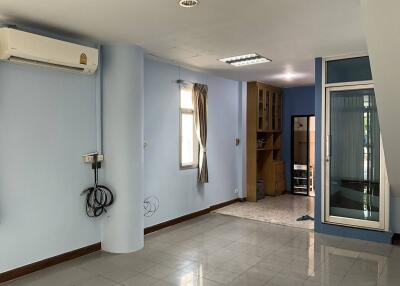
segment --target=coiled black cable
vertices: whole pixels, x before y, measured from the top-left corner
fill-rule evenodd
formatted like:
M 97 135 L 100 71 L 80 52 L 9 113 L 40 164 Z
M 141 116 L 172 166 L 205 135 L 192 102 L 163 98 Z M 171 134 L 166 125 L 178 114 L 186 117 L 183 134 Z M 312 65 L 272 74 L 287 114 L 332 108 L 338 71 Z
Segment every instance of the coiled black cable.
M 112 205 L 114 201 L 114 196 L 111 190 L 107 187 L 103 185 L 98 185 L 98 169 L 99 163 L 95 162 L 92 166 L 94 173 L 94 180 L 95 178 L 94 186 L 86 189 L 82 192 L 82 196 L 86 194 L 86 212 L 89 217 L 98 217 L 107 212 L 106 208 Z

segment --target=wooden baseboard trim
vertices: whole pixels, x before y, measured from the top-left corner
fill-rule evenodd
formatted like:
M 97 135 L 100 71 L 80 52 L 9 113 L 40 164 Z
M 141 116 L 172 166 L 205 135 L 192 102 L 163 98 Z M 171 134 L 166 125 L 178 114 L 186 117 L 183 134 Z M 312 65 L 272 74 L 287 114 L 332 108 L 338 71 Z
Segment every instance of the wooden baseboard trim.
M 144 228 L 144 233 L 145 235 L 162 229 L 168 227 L 172 226 L 179 223 L 195 218 L 206 214 L 210 212 L 209 209 L 204 209 L 199 211 L 182 216 L 159 224 Z
M 240 201 L 240 199 L 238 198 L 236 199 L 235 199 L 225 202 L 210 206 L 210 212 L 224 207 L 229 205 Z
M 82 256 L 101 250 L 101 242 L 84 247 L 62 254 L 52 257 L 20 267 L 6 272 L 0 273 L 0 283 L 12 280 L 20 277 L 46 268 Z
M 52 257 L 24 266 L 11 270 L 6 272 L 0 273 L 0 283 L 6 282 L 23 276 L 32 273 L 52 266 L 64 262 L 101 250 L 101 242 L 95 244 Z M 192 213 L 155 225 L 144 229 L 144 234 L 148 234 L 179 223 L 204 215 L 209 213 L 220 208 L 224 207 L 237 202 L 242 202 L 247 199 L 239 198 L 211 206 L 208 208 Z
M 144 233 L 145 235 L 162 229 L 168 227 L 172 226 L 179 223 L 195 218 L 209 213 L 220 208 L 227 206 L 234 203 L 239 202 L 242 200 L 238 198 L 229 201 L 211 206 L 208 208 L 192 213 L 173 219 L 153 226 L 148 227 L 144 229 Z

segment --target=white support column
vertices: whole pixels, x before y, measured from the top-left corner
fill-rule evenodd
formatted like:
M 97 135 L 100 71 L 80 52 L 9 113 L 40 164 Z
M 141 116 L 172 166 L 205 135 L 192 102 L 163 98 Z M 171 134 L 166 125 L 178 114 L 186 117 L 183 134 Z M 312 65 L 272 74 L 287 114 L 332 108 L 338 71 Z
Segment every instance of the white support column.
M 130 45 L 112 45 L 103 47 L 103 150 L 105 158 L 104 165 L 104 184 L 110 187 L 115 195 L 115 202 L 103 218 L 102 225 L 102 248 L 106 251 L 116 253 L 127 253 L 141 249 L 144 243 L 143 224 L 143 139 L 143 99 L 144 95 L 143 78 L 143 67 L 144 57 L 142 48 Z

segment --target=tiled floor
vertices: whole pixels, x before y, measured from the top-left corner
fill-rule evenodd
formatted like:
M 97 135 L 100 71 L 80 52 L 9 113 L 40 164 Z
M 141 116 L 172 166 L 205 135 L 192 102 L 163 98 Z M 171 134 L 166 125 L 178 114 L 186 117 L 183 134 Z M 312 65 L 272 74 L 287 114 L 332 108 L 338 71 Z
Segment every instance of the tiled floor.
M 266 222 L 309 229 L 314 229 L 314 222 L 310 220 L 304 221 L 297 221 L 296 219 L 306 214 L 314 218 L 314 197 L 302 196 L 298 195 L 286 194 L 281 196 L 271 197 L 269 196 L 256 202 L 239 202 L 214 211 L 217 213 L 234 216 Z
M 210 214 L 146 236 L 144 249 L 136 253 L 121 255 L 109 254 L 100 252 L 50 268 L 4 285 L 55 286 L 114 286 L 118 285 L 133 286 L 151 285 L 160 286 L 194 285 L 201 286 L 228 285 L 280 286 L 293 285 L 377 285 L 400 286 L 400 248 L 387 245 L 317 234 L 307 230 L 265 223 L 216 214 Z

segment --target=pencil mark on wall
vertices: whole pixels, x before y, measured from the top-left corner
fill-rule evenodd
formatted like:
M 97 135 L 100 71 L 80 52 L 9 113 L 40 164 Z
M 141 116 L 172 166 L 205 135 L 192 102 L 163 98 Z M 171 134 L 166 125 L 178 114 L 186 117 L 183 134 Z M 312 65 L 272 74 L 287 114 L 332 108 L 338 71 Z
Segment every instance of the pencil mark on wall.
M 144 216 L 146 217 L 150 217 L 154 215 L 157 211 L 159 208 L 159 199 L 155 196 L 149 196 L 144 199 Z

